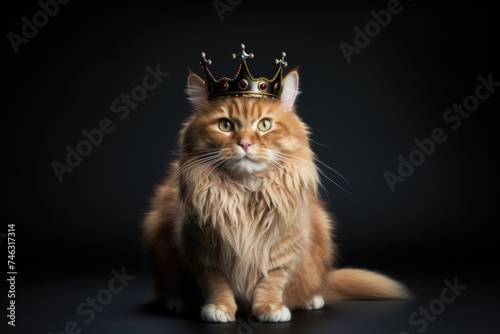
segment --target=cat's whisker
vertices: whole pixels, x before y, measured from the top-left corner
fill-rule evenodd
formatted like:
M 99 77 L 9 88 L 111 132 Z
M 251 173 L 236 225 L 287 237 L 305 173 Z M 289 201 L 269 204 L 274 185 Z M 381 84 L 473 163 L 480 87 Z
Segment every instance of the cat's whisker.
M 173 152 L 172 150 L 171 154 L 175 156 L 198 156 L 201 154 L 198 152 Z M 211 154 L 215 152 L 220 152 L 220 149 L 204 149 L 202 150 L 206 153 L 203 154 Z
M 279 153 L 275 155 L 280 159 L 281 164 L 277 162 L 275 162 L 279 167 L 279 169 L 286 169 L 287 164 L 290 164 L 297 168 L 300 168 L 300 164 L 298 162 L 292 161 L 291 162 L 292 159 L 296 160 L 309 161 L 307 160 L 292 156 L 282 152 L 277 152 Z M 318 184 L 324 192 L 327 197 L 328 201 L 329 202 L 330 202 L 330 198 L 329 197 L 327 188 L 324 186 L 323 182 L 319 178 L 318 183 Z M 318 171 L 324 176 L 328 179 L 335 184 L 335 183 L 326 176 L 324 174 L 322 171 Z M 338 187 L 345 191 L 342 187 Z
M 322 165 L 332 171 L 337 175 L 349 186 L 350 190 L 348 190 L 344 187 L 343 187 L 338 183 L 333 180 L 316 164 L 316 168 L 320 174 L 339 188 L 347 193 L 352 194 L 353 187 L 348 180 L 337 171 L 333 168 L 324 163 L 317 158 L 313 157 L 314 161 Z M 293 156 L 287 153 L 277 151 L 279 152 L 275 152 L 275 155 L 280 158 L 289 162 L 289 160 L 293 160 L 307 162 L 309 161 L 299 157 Z
M 177 173 L 184 176 L 182 182 L 179 186 L 184 185 L 188 180 L 190 176 L 194 176 L 201 172 L 202 173 L 208 173 L 214 171 L 218 166 L 227 161 L 218 157 L 213 158 L 213 159 L 201 162 L 197 164 L 184 169 L 181 173 Z M 178 175 L 177 179 L 180 176 Z
M 314 157 L 314 160 L 322 165 L 335 173 L 344 181 L 348 184 L 351 189 L 353 189 L 353 187 L 347 179 L 338 172 L 338 171 L 324 163 L 318 159 L 319 158 Z
M 278 171 L 285 170 L 286 168 L 283 164 L 279 164 L 279 163 L 272 161 L 265 161 L 264 163 L 273 171 Z
M 202 154 L 195 158 L 180 166 L 179 167 L 170 180 L 171 181 L 177 180 L 179 176 L 180 175 L 190 169 L 196 166 L 196 165 L 200 165 L 215 159 L 219 158 L 219 156 L 218 152 L 210 152 L 212 153 L 208 153 Z
M 195 174 L 198 172 L 204 172 L 204 173 L 213 171 L 216 168 L 223 168 L 223 166 L 227 165 L 229 157 L 225 157 L 224 154 L 230 152 L 230 148 L 225 148 L 221 149 L 210 149 L 210 151 L 202 154 L 196 154 L 196 157 L 181 165 L 176 172 L 169 181 L 179 180 L 180 175 L 188 174 L 187 175 Z
M 281 158 L 277 158 L 280 160 L 278 161 L 274 161 L 279 171 L 280 170 L 284 170 L 288 172 L 291 172 L 289 166 L 291 166 L 297 169 L 301 169 L 299 168 L 301 167 L 299 163 L 295 161 L 287 160 Z
M 312 139 L 309 139 L 309 141 L 310 141 L 317 145 L 324 147 L 328 147 L 331 145 L 323 144 L 322 144 Z
M 184 145 L 180 148 L 179 149 L 170 151 L 171 153 L 180 152 L 187 147 L 195 142 L 194 140 L 192 141 L 191 141 L 188 143 Z
M 326 196 L 329 204 L 330 202 L 330 200 L 327 188 L 324 186 L 322 181 L 320 180 L 319 179 L 318 184 L 321 188 L 323 191 L 323 192 Z
M 274 154 L 280 161 L 281 162 L 286 164 L 287 163 L 292 164 L 297 167 L 300 167 L 300 163 L 311 163 L 310 160 L 305 159 L 286 154 L 287 153 L 278 152 Z
M 316 167 L 317 171 L 324 177 L 328 180 L 334 184 L 342 190 L 349 194 L 351 194 L 353 193 L 344 188 L 334 181 L 329 177 L 327 175 L 322 169 L 317 166 Z
M 220 150 L 213 149 L 213 150 L 208 151 L 204 150 L 204 153 L 200 154 L 199 152 L 195 152 L 189 153 L 185 152 L 177 154 L 177 156 L 181 157 L 182 156 L 195 156 L 195 159 L 200 158 L 206 156 L 217 154 Z
M 214 157 L 206 157 L 206 158 L 193 161 L 181 166 L 179 169 L 181 173 L 183 173 L 187 171 L 192 171 L 204 166 L 208 165 L 210 163 L 219 159 L 221 158 L 217 156 L 212 156 Z
M 219 151 L 214 151 L 216 152 L 209 152 L 201 154 L 197 154 L 197 156 L 189 160 L 183 164 L 180 167 L 188 165 L 191 163 L 200 162 L 198 161 L 203 161 L 203 159 L 219 156 Z
M 266 159 L 261 157 L 259 157 L 256 159 L 260 162 L 265 164 L 267 168 L 271 170 L 271 171 L 275 171 L 280 170 L 284 168 L 284 166 L 270 159 Z
M 223 160 L 221 164 L 220 162 L 218 166 L 217 166 L 219 170 L 219 171 L 225 168 L 226 168 L 227 164 L 228 166 L 229 160 L 225 159 L 227 160 Z

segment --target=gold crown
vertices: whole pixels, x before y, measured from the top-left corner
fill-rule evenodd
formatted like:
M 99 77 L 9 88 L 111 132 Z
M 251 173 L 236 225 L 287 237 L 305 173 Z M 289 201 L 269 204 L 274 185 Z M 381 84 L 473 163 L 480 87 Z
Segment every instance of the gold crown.
M 212 64 L 211 60 L 206 58 L 206 54 L 202 51 L 201 55 L 202 59 L 200 65 L 204 68 L 206 75 L 205 85 L 208 93 L 208 98 L 210 101 L 221 98 L 234 97 L 262 97 L 266 98 L 279 99 L 282 91 L 283 79 L 283 68 L 287 66 L 287 62 L 284 59 L 287 53 L 283 52 L 281 59 L 276 59 L 275 62 L 279 66 L 277 72 L 271 80 L 263 77 L 255 78 L 250 73 L 246 60 L 247 58 L 254 59 L 254 53 L 245 53 L 245 45 L 241 43 L 241 52 L 237 54 L 232 53 L 232 58 L 240 60 L 238 71 L 233 79 L 225 77 L 216 80 L 208 68 L 208 66 Z

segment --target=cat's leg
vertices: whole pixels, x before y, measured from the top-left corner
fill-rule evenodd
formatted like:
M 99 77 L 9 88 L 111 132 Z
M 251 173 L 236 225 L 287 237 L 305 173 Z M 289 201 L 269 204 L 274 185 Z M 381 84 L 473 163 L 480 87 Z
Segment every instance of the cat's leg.
M 177 208 L 177 189 L 170 186 L 168 182 L 158 187 L 152 202 L 152 209 L 147 213 L 143 222 L 143 227 L 146 255 L 151 273 L 153 277 L 154 281 L 157 299 L 163 302 L 168 312 L 181 312 L 187 310 L 187 307 L 195 303 L 191 300 L 196 297 L 195 292 L 189 295 L 185 292 L 193 291 L 192 285 L 196 285 L 196 279 L 187 266 L 181 258 L 181 254 L 177 245 L 178 236 L 175 234 L 176 224 L 180 224 L 177 220 L 178 215 Z
M 286 305 L 291 309 L 299 309 L 314 310 L 323 308 L 325 303 L 323 291 L 329 273 L 334 262 L 333 252 L 335 247 L 330 236 L 331 225 L 333 224 L 322 203 L 314 197 L 311 202 L 311 213 L 309 241 L 298 262 L 293 271 L 290 272 L 289 280 L 284 292 L 283 299 Z
M 156 293 L 158 299 L 164 302 L 165 308 L 167 312 L 172 312 L 181 313 L 186 310 L 186 302 L 182 293 L 182 280 L 187 278 L 183 274 L 184 270 L 181 269 L 181 264 L 178 258 L 178 253 L 171 247 L 161 247 L 162 243 L 159 242 L 155 244 L 156 248 L 149 249 L 148 254 L 150 268 L 154 280 Z
M 202 275 L 202 282 L 200 282 L 205 296 L 205 304 L 201 310 L 201 320 L 209 322 L 230 322 L 235 321 L 235 315 L 237 307 L 233 292 L 229 283 L 224 275 L 218 270 L 213 269 Z
M 281 268 L 276 268 L 268 273 L 267 277 L 263 278 L 256 287 L 253 295 L 252 304 L 252 313 L 257 317 L 259 321 L 272 322 L 283 322 L 290 321 L 291 317 L 290 311 L 283 302 L 283 290 L 288 278 L 287 272 Z
M 198 299 L 194 287 L 196 287 L 196 280 L 188 268 L 180 260 L 180 258 L 175 258 L 162 268 L 164 271 L 163 292 L 164 294 L 165 308 L 167 312 L 179 313 L 183 313 L 188 311 L 192 311 L 196 309 L 196 303 Z
M 149 266 L 154 282 L 157 299 L 164 303 L 165 309 L 168 312 L 182 313 L 186 311 L 191 311 L 198 310 L 202 299 L 198 286 L 196 277 L 183 258 L 178 248 L 175 244 L 175 237 L 169 229 L 159 229 L 149 233 L 146 239 L 146 253 Z M 155 226 L 168 226 L 171 222 L 162 223 L 162 225 L 157 222 Z

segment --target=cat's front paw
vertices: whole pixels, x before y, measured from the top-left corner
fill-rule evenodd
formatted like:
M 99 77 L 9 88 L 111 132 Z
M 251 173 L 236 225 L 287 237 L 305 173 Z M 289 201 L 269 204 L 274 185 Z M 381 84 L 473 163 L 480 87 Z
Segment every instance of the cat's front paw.
M 225 305 L 219 305 L 209 304 L 202 307 L 201 312 L 201 320 L 208 322 L 215 322 L 224 323 L 231 322 L 235 321 L 235 312 L 230 310 Z
M 325 303 L 323 297 L 319 295 L 316 295 L 307 303 L 303 306 L 304 309 L 309 310 L 317 310 L 323 308 Z
M 286 322 L 291 320 L 291 313 L 289 309 L 284 305 L 280 304 L 281 305 L 269 306 L 258 308 L 254 307 L 253 312 L 259 321 L 266 322 Z

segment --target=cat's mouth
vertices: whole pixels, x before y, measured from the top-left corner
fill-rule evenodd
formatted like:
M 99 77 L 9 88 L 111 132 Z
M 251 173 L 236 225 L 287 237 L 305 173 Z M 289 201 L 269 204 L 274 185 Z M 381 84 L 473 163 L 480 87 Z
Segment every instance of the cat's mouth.
M 257 160 L 249 156 L 247 155 L 249 154 L 245 154 L 240 160 L 246 160 L 254 162 L 257 162 Z
M 233 167 L 240 171 L 244 171 L 251 174 L 251 173 L 258 172 L 264 170 L 266 166 L 264 162 L 257 158 L 258 157 L 250 156 L 248 153 L 240 157 L 233 166 Z
M 249 162 L 258 163 L 262 163 L 262 159 L 261 159 L 254 155 L 256 154 L 246 153 L 241 157 L 240 156 L 239 161 L 242 162 L 244 161 Z

